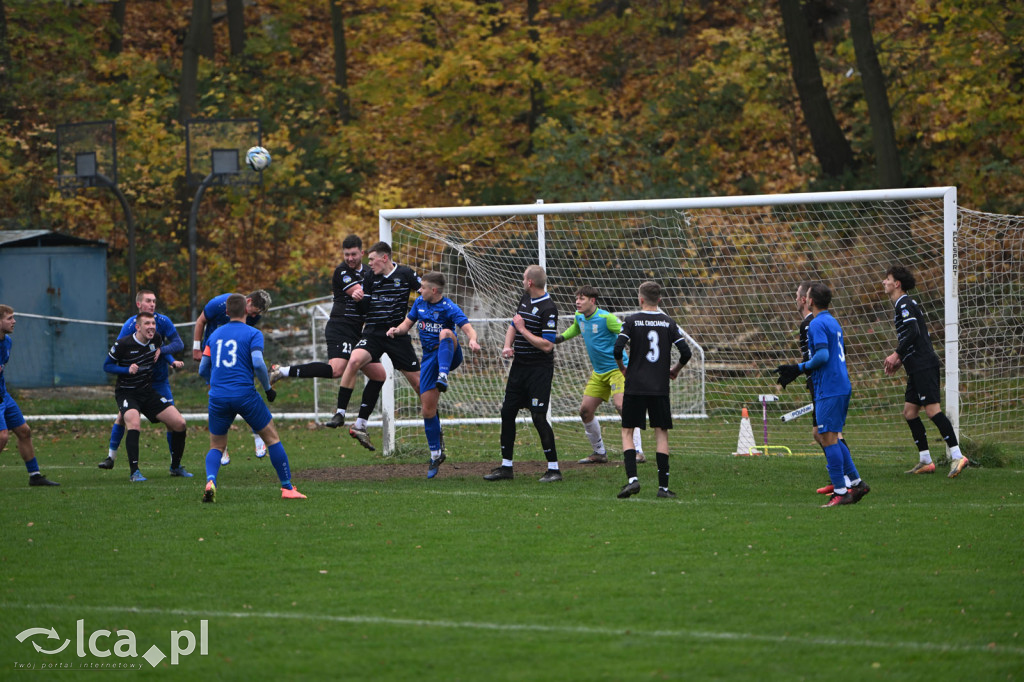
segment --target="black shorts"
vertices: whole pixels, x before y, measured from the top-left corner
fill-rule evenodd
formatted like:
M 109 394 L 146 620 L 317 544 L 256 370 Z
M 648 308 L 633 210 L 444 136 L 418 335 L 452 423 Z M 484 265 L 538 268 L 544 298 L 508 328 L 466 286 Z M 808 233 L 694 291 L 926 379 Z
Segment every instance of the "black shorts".
M 383 335 L 374 334 L 362 337 L 356 344 L 356 348 L 361 348 L 370 353 L 373 362 L 378 362 L 383 354 L 387 353 L 395 369 L 402 371 L 416 372 L 420 370 L 420 363 L 413 347 L 412 340 L 408 335 L 397 336 L 393 338 Z
M 651 428 L 673 429 L 670 398 L 666 395 L 632 395 L 624 392 L 622 403 L 622 427 L 627 429 L 639 428 L 643 431 L 646 427 L 646 418 L 649 414 Z
M 115 398 L 119 411 L 122 416 L 129 410 L 136 410 L 152 423 L 158 423 L 157 415 L 169 407 L 173 407 L 174 403 L 162 396 L 150 387 L 145 389 L 115 390 Z
M 907 386 L 905 394 L 905 402 L 921 406 L 941 403 L 940 378 L 939 366 L 908 373 Z
M 550 365 L 527 365 L 519 364 L 513 361 L 506 384 L 502 410 L 508 408 L 517 410 L 526 408 L 535 413 L 546 413 L 549 406 L 554 366 Z
M 361 338 L 361 329 L 355 326 L 340 320 L 329 319 L 325 326 L 325 336 L 329 359 L 349 359 L 352 351 Z

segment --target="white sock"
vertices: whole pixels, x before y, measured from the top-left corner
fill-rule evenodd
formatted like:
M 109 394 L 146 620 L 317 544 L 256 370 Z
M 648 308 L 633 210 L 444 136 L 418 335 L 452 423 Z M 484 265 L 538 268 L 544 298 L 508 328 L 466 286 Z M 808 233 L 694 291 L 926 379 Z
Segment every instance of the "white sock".
M 633 440 L 634 448 L 638 454 L 643 454 L 642 441 L 641 430 L 638 428 L 634 428 L 633 435 Z
M 431 450 L 430 453 L 431 460 L 435 460 L 439 459 L 441 455 L 441 451 L 440 450 L 436 451 Z
M 628 483 L 638 482 L 638 477 L 630 477 L 627 482 Z
M 557 461 L 553 462 L 548 462 L 547 466 L 548 470 L 555 470 L 555 471 L 559 470 L 559 465 Z
M 595 418 L 588 423 L 584 423 L 585 433 L 594 451 L 599 454 L 606 454 L 606 449 L 603 443 L 600 422 Z
M 919 451 L 920 462 L 924 464 L 931 464 L 932 460 L 929 450 Z
M 361 430 L 365 431 L 367 428 L 367 420 L 362 418 L 357 418 L 353 426 L 357 430 Z
M 510 469 L 513 465 L 513 460 L 509 459 L 504 459 L 503 457 L 501 464 L 502 467 L 510 467 Z
M 290 366 L 284 365 L 280 365 L 279 364 L 278 369 L 284 376 L 288 376 L 290 371 Z
M 117 455 L 117 451 L 112 449 L 108 449 L 108 458 L 112 460 L 115 460 Z
M 955 446 L 950 449 L 951 457 L 954 461 L 963 457 L 959 446 Z

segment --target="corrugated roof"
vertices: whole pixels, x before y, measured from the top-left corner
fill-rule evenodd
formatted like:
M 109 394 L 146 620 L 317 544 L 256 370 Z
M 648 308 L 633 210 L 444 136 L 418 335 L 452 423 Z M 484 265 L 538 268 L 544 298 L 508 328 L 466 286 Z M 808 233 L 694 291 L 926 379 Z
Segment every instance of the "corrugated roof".
M 105 242 L 97 240 L 90 240 L 46 230 L 0 230 L 0 248 L 9 247 L 54 246 L 85 245 L 105 246 Z

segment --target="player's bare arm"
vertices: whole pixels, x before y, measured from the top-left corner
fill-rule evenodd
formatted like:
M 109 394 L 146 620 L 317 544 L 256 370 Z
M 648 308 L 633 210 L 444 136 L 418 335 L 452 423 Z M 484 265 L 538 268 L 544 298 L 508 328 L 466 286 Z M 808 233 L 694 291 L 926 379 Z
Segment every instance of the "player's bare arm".
M 386 334 L 388 337 L 393 338 L 396 336 L 406 335 L 409 331 L 414 323 L 415 322 L 407 317 L 399 326 L 389 328 Z

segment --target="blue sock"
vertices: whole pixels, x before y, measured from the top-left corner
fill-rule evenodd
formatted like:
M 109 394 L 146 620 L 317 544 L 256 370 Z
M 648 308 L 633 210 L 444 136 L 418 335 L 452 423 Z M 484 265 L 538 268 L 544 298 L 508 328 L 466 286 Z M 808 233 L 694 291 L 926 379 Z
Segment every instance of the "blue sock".
M 31 475 L 39 473 L 39 466 L 36 458 L 34 457 L 25 463 L 28 473 Z
M 206 456 L 206 472 L 208 481 L 213 481 L 216 485 L 216 480 L 221 464 L 222 451 L 215 449 L 210 449 Z
M 454 352 L 454 339 L 441 339 L 437 353 L 438 363 L 438 372 L 447 374 L 450 370 L 451 363 Z
M 428 446 L 431 452 L 436 452 L 441 450 L 441 426 L 439 417 L 436 413 L 433 417 L 428 418 L 424 418 L 424 425 Z
M 280 442 L 268 447 L 268 453 L 271 463 L 277 472 L 281 483 L 281 487 L 289 490 L 293 488 L 290 481 L 290 468 L 288 459 L 283 444 Z
M 844 470 L 844 474 L 852 481 L 857 481 L 860 477 L 854 464 L 848 447 L 843 440 L 839 440 L 837 444 L 840 446 L 843 454 Z
M 837 444 L 825 446 L 825 453 L 828 473 L 831 481 L 836 491 L 846 489 L 846 485 L 844 475 L 845 459 L 842 448 Z
M 125 434 L 126 429 L 123 424 L 118 424 L 115 422 L 112 427 L 109 445 L 109 449 L 116 451 L 119 447 Z

